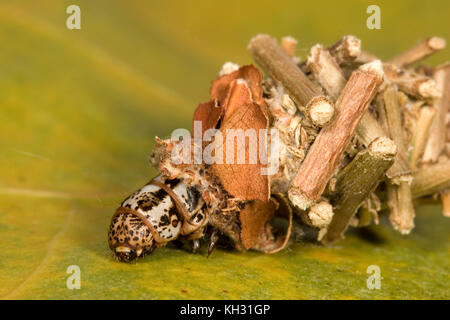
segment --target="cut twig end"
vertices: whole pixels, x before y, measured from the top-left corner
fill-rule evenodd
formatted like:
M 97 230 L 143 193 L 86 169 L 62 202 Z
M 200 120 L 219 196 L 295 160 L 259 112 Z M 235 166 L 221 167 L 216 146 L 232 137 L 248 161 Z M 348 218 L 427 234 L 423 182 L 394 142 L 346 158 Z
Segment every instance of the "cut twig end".
M 437 88 L 436 83 L 433 79 L 428 79 L 421 82 L 418 86 L 418 91 L 423 97 L 433 99 L 437 99 L 441 97 L 442 96 L 442 92 Z
M 247 49 L 251 52 L 254 50 L 255 50 L 255 46 L 259 46 L 258 45 L 262 40 L 262 42 L 269 41 L 275 41 L 275 39 L 269 35 L 260 33 L 251 38 L 248 45 Z
M 325 96 L 318 96 L 313 98 L 310 102 L 306 107 L 309 117 L 314 124 L 319 127 L 322 127 L 329 123 L 333 117 L 335 110 L 333 102 Z
M 352 35 L 346 35 L 340 40 L 328 48 L 329 52 L 335 58 L 337 63 L 341 65 L 342 64 L 347 64 L 351 63 L 357 59 L 362 54 L 361 47 L 361 40 L 356 37 Z
M 348 54 L 348 56 L 353 57 L 356 59 L 361 53 L 361 40 L 358 38 L 352 35 L 348 35 L 344 37 L 344 42 L 345 40 L 346 47 Z
M 315 227 L 321 229 L 326 228 L 331 222 L 334 214 L 332 205 L 326 201 L 320 201 L 320 202 L 312 206 L 309 211 L 302 215 L 302 220 L 310 226 Z
M 386 137 L 379 137 L 373 141 L 369 146 L 369 150 L 375 155 L 381 157 L 382 157 L 387 160 L 392 159 L 394 158 L 397 153 L 397 147 L 395 143 L 390 139 Z
M 288 196 L 292 204 L 297 208 L 301 210 L 306 210 L 312 206 L 316 202 L 312 199 L 311 199 L 305 195 L 302 191 L 295 187 L 291 187 L 288 192 Z
M 414 221 L 413 219 L 404 219 L 404 217 L 397 217 L 391 214 L 389 218 L 391 224 L 396 231 L 403 235 L 408 235 L 413 230 L 415 226 Z
M 376 60 L 367 63 L 358 68 L 360 69 L 358 70 L 365 72 L 373 74 L 377 76 L 379 82 L 383 81 L 384 77 L 383 65 L 381 61 L 380 60 Z
M 286 36 L 281 39 L 281 47 L 285 53 L 291 57 L 292 59 L 295 55 L 296 47 L 298 42 L 296 39 L 291 36 Z
M 438 37 L 435 36 L 428 39 L 428 46 L 432 49 L 438 51 L 436 50 L 441 50 L 445 48 L 446 46 L 446 41 L 444 38 Z

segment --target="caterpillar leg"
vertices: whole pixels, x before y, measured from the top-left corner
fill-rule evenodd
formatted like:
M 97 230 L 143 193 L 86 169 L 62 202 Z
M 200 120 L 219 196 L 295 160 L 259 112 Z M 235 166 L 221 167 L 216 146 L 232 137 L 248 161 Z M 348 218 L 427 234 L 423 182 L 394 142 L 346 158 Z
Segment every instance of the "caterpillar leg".
M 214 228 L 212 232 L 210 237 L 210 241 L 209 241 L 207 257 L 211 256 L 210 255 L 213 251 L 219 238 L 219 232 L 217 228 Z
M 197 240 L 192 240 L 192 253 L 197 253 L 200 247 L 200 240 L 196 239 Z

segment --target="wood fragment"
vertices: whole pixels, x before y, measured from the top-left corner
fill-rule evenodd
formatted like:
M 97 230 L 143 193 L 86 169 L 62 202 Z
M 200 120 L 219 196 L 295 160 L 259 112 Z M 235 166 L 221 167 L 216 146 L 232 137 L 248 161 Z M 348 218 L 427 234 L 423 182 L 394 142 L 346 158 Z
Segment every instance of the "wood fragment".
M 322 200 L 314 205 L 307 211 L 300 211 L 299 214 L 302 220 L 306 225 L 320 229 L 325 228 L 329 225 L 332 219 L 333 215 L 333 208 L 329 202 L 325 200 Z
M 405 149 L 402 142 L 402 151 L 396 154 L 394 163 L 387 171 L 386 175 L 389 180 L 390 184 L 398 185 L 403 182 L 410 183 L 412 179 L 411 175 L 411 171 L 406 154 Z M 386 110 L 384 95 L 385 94 L 381 94 L 377 96 L 376 102 L 378 115 L 378 120 L 381 125 L 382 129 L 386 132 L 388 137 L 393 137 L 396 133 L 390 134 L 390 127 Z M 401 121 L 397 111 L 390 120 L 395 122 L 395 126 L 399 127 L 398 126 Z M 399 132 L 398 127 L 394 132 Z M 394 107 L 398 110 L 398 106 Z M 402 137 L 403 133 L 399 136 Z M 389 86 L 393 86 L 390 83 Z M 391 119 L 396 118 L 395 120 Z
M 328 48 L 329 53 L 335 58 L 338 65 L 346 65 L 350 64 L 356 60 L 360 56 L 361 52 L 361 40 L 356 37 L 352 35 L 347 35 Z
M 388 135 L 384 129 L 380 125 L 373 115 L 371 113 L 368 109 L 364 114 L 357 128 L 356 134 L 363 145 L 367 147 L 372 141 L 379 137 L 388 137 Z
M 376 61 L 368 68 L 355 70 L 351 77 L 342 91 L 336 103 L 337 109 L 337 113 L 332 122 L 326 127 L 321 130 L 311 147 L 296 176 L 289 190 L 289 197 L 292 203 L 301 210 L 307 209 L 319 199 L 342 156 L 360 120 L 374 96 L 382 79 L 381 62 Z
M 429 136 L 429 131 L 432 121 L 435 116 L 436 112 L 435 108 L 431 106 L 425 106 L 420 109 L 419 117 L 417 123 L 411 143 L 410 148 L 411 146 L 410 165 L 412 171 L 416 170 L 425 147 L 427 141 Z
M 323 46 L 318 44 L 312 47 L 309 54 L 306 62 L 317 82 L 325 89 L 328 94 L 333 100 L 337 99 L 342 89 L 344 88 L 346 81 L 343 74 L 336 61 L 330 54 L 328 51 L 323 48 Z
M 438 89 L 440 89 L 443 93 L 441 98 L 435 101 L 436 115 L 434 118 L 430 128 L 429 138 L 426 144 L 423 156 L 423 161 L 427 163 L 432 163 L 436 162 L 443 151 L 444 151 L 446 138 L 446 116 L 450 109 L 450 63 L 447 63 L 436 69 L 434 77 L 436 81 Z
M 385 110 L 378 110 L 380 114 L 384 114 L 386 123 L 386 126 L 391 139 L 396 143 L 399 152 L 403 158 L 408 159 L 407 155 L 408 151 L 403 137 L 404 135 L 402 125 L 402 113 L 399 105 L 397 93 L 397 88 L 391 85 L 387 87 L 382 94 L 384 102 L 383 106 Z
M 388 80 L 399 86 L 399 89 L 411 95 L 420 99 L 435 99 L 440 98 L 442 93 L 438 88 L 435 81 L 429 77 L 420 75 L 416 73 L 403 69 L 402 69 L 395 65 L 384 63 L 384 71 Z
M 409 181 L 402 181 L 397 185 L 389 181 L 387 185 L 388 203 L 390 210 L 390 221 L 394 228 L 403 234 L 408 234 L 414 226 L 414 220 L 415 214 L 412 199 Z M 403 162 L 407 163 L 408 156 L 408 152 L 404 138 L 402 123 L 402 116 L 398 100 L 397 89 L 394 85 L 389 85 L 382 94 L 383 104 L 378 104 L 380 117 L 390 137 L 395 143 L 398 149 L 397 156 Z M 410 180 L 413 178 L 410 176 Z
M 379 137 L 390 137 L 386 131 L 369 111 L 366 111 L 361 120 L 357 128 L 356 132 L 359 139 L 363 145 L 367 147 L 370 143 L 372 141 Z M 396 154 L 394 164 L 390 167 L 386 173 L 386 175 L 393 184 L 399 184 L 402 182 L 411 182 L 411 171 L 405 159 Z
M 336 100 L 346 83 L 346 81 L 339 66 L 333 57 L 326 52 L 321 45 L 315 45 L 310 51 L 308 58 L 307 63 L 319 84 L 324 87 L 331 98 Z M 359 139 L 362 143 L 366 147 L 378 137 L 388 137 L 388 135 L 368 109 L 364 114 L 359 123 L 356 130 Z M 388 171 L 387 176 L 397 184 L 403 181 L 410 182 L 410 170 L 406 158 L 401 159 L 396 154 L 396 159 L 393 165 Z
M 368 148 L 358 153 L 355 157 L 337 176 L 336 189 L 334 193 L 330 195 L 334 210 L 334 215 L 325 235 L 322 239 L 322 243 L 329 244 L 342 237 L 352 218 L 362 203 L 376 187 L 381 180 L 388 168 L 392 165 L 397 149 L 394 142 L 388 138 L 384 137 L 380 137 L 373 141 Z
M 346 83 L 346 81 L 339 66 L 333 57 L 325 51 L 321 45 L 316 45 L 311 49 L 308 57 L 307 64 L 311 70 L 319 84 L 324 87 L 331 98 L 336 100 Z M 366 147 L 378 137 L 388 137 L 388 135 L 368 109 L 364 114 L 359 123 L 356 130 L 359 139 L 362 143 Z M 388 170 L 387 175 L 396 185 L 402 182 L 411 182 L 411 171 L 408 165 L 406 157 L 401 158 L 398 153 L 392 167 Z
M 398 231 L 402 234 L 409 234 L 415 225 L 414 223 L 415 213 L 410 186 L 407 182 L 403 182 L 398 185 L 390 184 L 387 185 L 388 205 L 390 210 L 389 219 L 394 229 Z
M 273 79 L 281 83 L 285 88 L 303 113 L 310 117 L 314 124 L 321 127 L 327 124 L 333 116 L 334 112 L 334 105 L 329 98 L 322 94 L 318 87 L 311 82 L 295 63 L 281 48 L 275 39 L 267 35 L 261 34 L 252 38 L 247 48 L 257 63 L 262 66 Z
M 294 58 L 295 56 L 296 47 L 298 42 L 296 39 L 290 36 L 286 36 L 281 39 L 281 47 L 282 49 L 289 57 Z
M 417 198 L 432 195 L 434 194 L 450 188 L 450 160 L 445 161 L 441 162 L 422 168 L 418 169 L 413 175 L 413 181 L 411 187 L 412 194 L 413 198 Z
M 430 37 L 402 53 L 398 55 L 388 62 L 401 67 L 408 67 L 413 64 L 431 55 L 436 52 L 441 50 L 445 48 L 446 44 L 445 39 L 438 37 Z

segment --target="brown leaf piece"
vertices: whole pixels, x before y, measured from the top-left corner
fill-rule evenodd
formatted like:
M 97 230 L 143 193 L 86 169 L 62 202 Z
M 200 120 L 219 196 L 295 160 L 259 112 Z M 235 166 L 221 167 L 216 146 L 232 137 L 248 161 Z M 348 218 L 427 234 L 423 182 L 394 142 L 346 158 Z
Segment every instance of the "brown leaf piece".
M 252 95 L 246 81 L 242 79 L 233 80 L 230 86 L 227 97 L 224 104 L 225 108 L 224 117 L 224 124 L 228 120 L 237 109 L 242 106 L 252 104 Z
M 255 66 L 251 65 L 241 66 L 238 70 L 222 76 L 212 81 L 210 92 L 211 100 L 217 99 L 219 105 L 224 106 L 231 87 L 233 80 L 242 79 L 246 82 L 250 90 L 252 97 L 253 101 L 259 104 L 265 103 L 262 97 L 263 92 L 261 82 L 262 84 L 262 74 Z
M 263 92 L 262 87 L 262 74 L 254 65 L 246 65 L 231 73 L 223 75 L 212 81 L 210 92 L 211 101 L 198 105 L 194 113 L 193 121 L 202 121 L 202 135 L 207 129 L 216 128 L 220 120 L 230 105 L 233 106 L 239 105 L 234 99 L 240 99 L 244 100 L 248 103 L 254 102 L 258 104 L 265 115 L 269 118 L 268 106 L 262 96 Z M 240 95 L 244 93 L 249 97 L 245 99 Z M 228 114 L 233 113 L 231 109 Z
M 247 250 L 252 248 L 258 245 L 259 241 L 260 234 L 265 232 L 265 228 L 267 223 L 272 219 L 277 208 L 277 203 L 273 201 L 264 202 L 256 200 L 255 201 L 249 202 L 240 213 L 241 231 L 241 237 L 242 243 Z
M 202 121 L 202 136 L 206 130 L 211 129 L 216 127 L 220 120 L 223 114 L 223 107 L 219 106 L 216 100 L 212 100 L 205 103 L 201 103 L 194 112 L 193 119 L 193 129 L 194 127 L 194 121 Z
M 246 105 L 238 106 L 235 111 L 222 125 L 220 130 L 223 136 L 223 164 L 212 164 L 213 171 L 227 192 L 241 200 L 252 200 L 257 199 L 263 201 L 268 201 L 270 192 L 269 189 L 269 180 L 268 175 L 263 175 L 261 172 L 264 166 L 261 162 L 258 148 L 263 148 L 267 151 L 266 138 L 262 141 L 258 130 L 267 128 L 267 119 L 257 104 L 248 104 Z M 253 129 L 254 135 L 252 139 L 245 137 L 245 141 L 241 142 L 233 136 L 237 129 L 242 129 L 244 132 L 249 129 Z M 239 157 L 243 157 L 241 163 L 238 162 Z M 255 161 L 251 162 L 251 156 L 253 156 Z
M 246 65 L 231 73 L 220 76 L 212 82 L 210 93 L 211 101 L 199 105 L 195 111 L 193 121 L 202 121 L 202 132 L 219 126 L 222 133 L 223 141 L 217 141 L 213 143 L 222 143 L 224 164 L 212 164 L 213 171 L 220 181 L 226 191 L 239 200 L 255 200 L 268 201 L 270 192 L 268 176 L 260 174 L 263 167 L 260 155 L 266 155 L 267 147 L 267 136 L 260 137 L 260 129 L 268 129 L 268 107 L 262 96 L 262 74 L 254 65 Z M 238 139 L 227 134 L 240 133 L 235 131 L 230 133 L 229 129 L 240 130 L 253 136 L 256 139 L 250 139 L 247 135 L 243 144 Z M 227 162 L 227 136 L 230 150 Z M 239 163 L 238 159 L 245 159 Z M 254 132 L 246 131 L 250 129 Z M 230 145 L 232 140 L 234 145 Z
M 278 194 L 267 202 L 263 202 L 256 200 L 248 203 L 240 213 L 241 235 L 241 242 L 245 249 L 253 249 L 271 254 L 281 251 L 287 246 L 292 231 L 293 215 L 292 209 L 289 204 L 287 199 L 282 194 Z M 274 235 L 272 226 L 268 223 L 275 217 L 273 216 L 284 217 L 288 219 L 289 224 L 284 234 L 280 234 Z

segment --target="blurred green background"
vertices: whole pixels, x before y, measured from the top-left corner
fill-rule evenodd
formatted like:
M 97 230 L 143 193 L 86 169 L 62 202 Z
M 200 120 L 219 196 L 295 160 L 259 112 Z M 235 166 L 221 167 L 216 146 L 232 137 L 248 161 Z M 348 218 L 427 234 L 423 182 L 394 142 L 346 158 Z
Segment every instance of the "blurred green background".
M 262 32 L 278 37 L 291 35 L 299 40 L 298 55 L 305 58 L 310 47 L 318 42 L 327 46 L 346 34 L 354 34 L 362 39 L 363 48 L 385 59 L 434 34 L 450 39 L 450 1 L 159 1 L 135 0 L 121 1 L 1 0 L 0 8 L 0 299 L 86 299 L 90 298 L 207 299 L 296 299 L 449 298 L 449 238 L 450 222 L 441 216 L 439 207 L 421 207 L 417 213 L 417 227 L 409 238 L 398 235 L 386 224 L 362 235 L 354 234 L 331 249 L 297 242 L 276 255 L 265 255 L 253 252 L 242 253 L 217 250 L 208 260 L 203 253 L 196 255 L 180 250 L 165 248 L 134 264 L 121 264 L 113 259 L 107 246 L 106 237 L 110 216 L 123 198 L 149 180 L 155 173 L 147 160 L 154 144 L 154 136 L 167 136 L 175 128 L 190 127 L 191 115 L 197 104 L 208 100 L 209 85 L 225 60 L 244 64 L 252 62 L 245 46 L 253 35 Z M 366 29 L 366 7 L 375 3 L 381 7 L 381 30 Z M 66 6 L 77 3 L 81 9 L 81 30 L 67 30 Z M 368 265 L 381 266 L 382 290 L 369 290 L 366 286 Z M 81 290 L 66 289 L 67 268 L 70 264 L 81 267 Z M 450 59 L 449 49 L 427 60 L 433 65 Z

